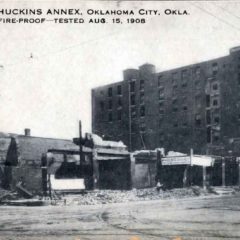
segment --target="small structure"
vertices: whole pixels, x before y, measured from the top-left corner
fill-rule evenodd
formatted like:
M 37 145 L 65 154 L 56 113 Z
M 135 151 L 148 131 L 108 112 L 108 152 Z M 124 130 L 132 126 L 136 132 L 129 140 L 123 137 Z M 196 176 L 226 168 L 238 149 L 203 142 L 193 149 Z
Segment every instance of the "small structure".
M 33 193 L 42 194 L 44 187 L 46 174 L 42 162 L 44 154 L 47 154 L 48 150 L 52 148 L 71 149 L 79 149 L 73 142 L 69 140 L 48 138 L 36 137 L 31 137 L 30 130 L 26 130 L 25 135 L 9 134 L 5 134 L 5 136 L 0 137 L 1 146 L 0 150 L 1 160 L 1 169 L 3 169 L 3 179 L 2 183 L 5 188 L 14 189 L 21 183 L 23 188 L 28 190 Z M 61 155 L 55 155 L 53 160 L 61 165 L 64 160 Z
M 136 151 L 131 154 L 131 167 L 132 183 L 132 187 L 138 189 L 152 187 L 156 186 L 157 166 L 157 149 L 155 150 L 146 150 Z M 158 150 L 164 154 L 164 149 L 158 149 Z

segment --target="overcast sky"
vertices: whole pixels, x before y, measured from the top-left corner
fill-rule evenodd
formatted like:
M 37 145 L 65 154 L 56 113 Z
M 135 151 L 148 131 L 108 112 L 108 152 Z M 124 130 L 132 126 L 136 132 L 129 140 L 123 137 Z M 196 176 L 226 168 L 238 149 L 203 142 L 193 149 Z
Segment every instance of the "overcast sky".
M 0 24 L 0 65 L 4 66 L 0 71 L 0 131 L 6 132 L 23 133 L 23 128 L 31 128 L 32 135 L 39 136 L 70 139 L 78 135 L 78 119 L 82 120 L 84 132 L 91 131 L 91 88 L 102 85 L 122 80 L 122 71 L 127 68 L 135 68 L 147 62 L 156 65 L 157 71 L 169 69 L 227 55 L 229 52 L 229 48 L 240 45 L 240 3 L 236 2 L 140 2 L 85 2 L 73 3 L 61 1 L 32 3 L 8 2 L 1 1 L 0 8 L 40 8 L 44 9 L 53 8 L 107 9 L 132 9 L 136 11 L 141 8 L 148 9 L 158 9 L 162 12 L 166 8 L 183 10 L 185 9 L 191 14 L 186 16 L 146 16 L 147 24 L 122 24 L 118 25 L 108 24 L 55 24 L 51 22 L 40 24 Z

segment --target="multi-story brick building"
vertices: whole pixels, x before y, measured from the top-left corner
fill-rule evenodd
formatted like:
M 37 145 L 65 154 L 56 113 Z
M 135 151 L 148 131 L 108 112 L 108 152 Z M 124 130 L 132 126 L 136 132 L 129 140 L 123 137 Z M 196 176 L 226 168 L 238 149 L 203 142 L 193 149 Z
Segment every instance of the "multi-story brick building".
M 226 56 L 211 60 L 178 68 L 156 73 L 154 64 L 145 64 L 136 69 L 128 69 L 123 72 L 124 77 L 123 81 L 114 83 L 93 89 L 92 92 L 92 131 L 97 134 L 103 136 L 107 139 L 117 140 L 121 140 L 128 146 L 130 150 L 141 149 L 153 149 L 159 147 L 164 147 L 169 150 L 188 152 L 191 147 L 197 153 L 228 151 L 233 150 L 234 144 L 240 136 L 240 47 L 230 48 L 230 54 Z

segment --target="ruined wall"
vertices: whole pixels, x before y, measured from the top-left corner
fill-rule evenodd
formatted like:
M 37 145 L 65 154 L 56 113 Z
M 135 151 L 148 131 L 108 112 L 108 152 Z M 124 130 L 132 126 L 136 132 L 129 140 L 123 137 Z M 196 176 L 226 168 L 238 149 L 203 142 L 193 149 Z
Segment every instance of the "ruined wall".
M 155 181 L 156 175 L 156 164 L 154 163 L 137 163 L 136 165 L 135 163 L 134 175 L 132 175 L 132 187 L 135 188 L 139 189 L 144 188 L 152 187 L 156 186 L 156 179 Z
M 42 171 L 41 167 L 26 166 L 14 167 L 6 166 L 5 168 L 6 178 L 11 188 L 14 189 L 17 183 L 21 181 L 23 182 L 23 186 L 28 190 L 34 193 L 42 194 Z

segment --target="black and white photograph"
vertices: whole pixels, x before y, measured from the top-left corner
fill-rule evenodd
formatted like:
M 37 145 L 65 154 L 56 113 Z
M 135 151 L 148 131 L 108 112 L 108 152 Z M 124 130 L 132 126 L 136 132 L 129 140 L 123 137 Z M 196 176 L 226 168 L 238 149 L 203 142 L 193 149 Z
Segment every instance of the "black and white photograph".
M 1 0 L 0 5 L 0 224 L 0 240 L 201 240 L 240 239 L 240 16 L 240 1 L 91 1 L 51 0 L 27 1 Z

